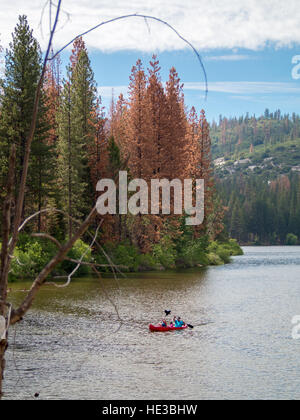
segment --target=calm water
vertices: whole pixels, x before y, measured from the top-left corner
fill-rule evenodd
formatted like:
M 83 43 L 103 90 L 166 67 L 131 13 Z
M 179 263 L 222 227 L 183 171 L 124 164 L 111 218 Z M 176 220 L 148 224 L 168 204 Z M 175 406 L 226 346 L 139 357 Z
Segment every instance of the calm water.
M 231 265 L 198 271 L 137 274 L 126 279 L 120 279 L 118 284 L 112 279 L 105 279 L 103 283 L 109 296 L 116 302 L 124 322 L 120 330 L 116 332 L 119 325 L 117 317 L 97 279 L 83 279 L 75 281 L 66 289 L 57 289 L 50 286 L 44 287 L 30 312 L 22 323 L 11 329 L 10 336 L 11 344 L 7 356 L 7 367 L 5 387 L 6 398 L 30 399 L 35 392 L 40 392 L 40 398 L 47 399 L 232 399 L 300 399 L 300 340 L 293 340 L 291 318 L 300 313 L 300 247 L 244 247 L 245 256 L 235 258 Z M 169 308 L 195 326 L 194 330 L 163 333 L 149 333 L 148 322 L 160 320 L 164 310 Z M 15 302 L 23 297 L 24 283 L 14 284 L 10 299 Z

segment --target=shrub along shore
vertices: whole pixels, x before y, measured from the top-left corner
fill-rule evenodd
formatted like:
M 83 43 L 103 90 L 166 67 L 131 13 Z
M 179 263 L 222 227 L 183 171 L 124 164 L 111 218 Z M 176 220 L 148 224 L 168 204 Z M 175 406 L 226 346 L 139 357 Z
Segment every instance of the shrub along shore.
M 122 265 L 122 272 L 137 272 L 184 268 L 201 267 L 226 264 L 230 262 L 231 256 L 242 255 L 243 251 L 235 240 L 231 239 L 224 241 L 217 241 L 209 242 L 205 236 L 198 240 L 191 241 L 183 246 L 179 246 L 175 247 L 172 242 L 166 238 L 159 244 L 154 245 L 151 253 L 145 254 L 140 253 L 137 247 L 124 242 L 119 244 L 109 243 L 105 244 L 105 251 L 116 265 Z M 15 281 L 34 278 L 55 254 L 57 250 L 55 244 L 43 238 L 34 238 L 24 233 L 20 238 L 18 246 L 15 251 L 9 276 L 9 281 Z M 95 250 L 91 250 L 87 244 L 79 239 L 68 255 L 69 258 L 77 260 L 84 254 L 83 262 L 94 262 L 98 264 L 108 264 L 106 257 Z M 63 276 L 71 273 L 76 264 L 68 260 L 64 260 L 57 268 L 52 276 Z M 85 265 L 81 265 L 74 277 L 78 277 L 92 274 L 91 266 Z M 107 272 L 111 271 L 109 268 L 103 267 L 98 269 L 103 272 Z

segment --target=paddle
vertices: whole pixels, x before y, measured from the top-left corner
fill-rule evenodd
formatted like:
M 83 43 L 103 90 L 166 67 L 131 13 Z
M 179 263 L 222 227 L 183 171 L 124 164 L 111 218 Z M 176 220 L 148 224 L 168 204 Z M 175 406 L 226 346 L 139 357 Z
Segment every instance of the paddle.
M 166 315 L 167 316 L 171 314 L 171 310 L 164 310 L 164 311 Z M 186 324 L 189 328 L 193 329 L 194 327 L 194 326 L 190 324 Z
M 171 315 L 171 310 L 164 310 L 164 311 L 167 317 L 170 313 Z M 190 324 L 186 324 L 189 328 L 193 329 L 194 327 L 194 326 Z

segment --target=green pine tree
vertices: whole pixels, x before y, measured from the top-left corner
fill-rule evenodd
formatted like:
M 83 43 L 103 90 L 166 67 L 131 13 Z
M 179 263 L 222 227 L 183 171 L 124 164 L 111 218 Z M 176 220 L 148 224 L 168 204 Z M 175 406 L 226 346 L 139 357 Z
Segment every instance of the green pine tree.
M 96 107 L 97 93 L 96 84 L 87 51 L 84 46 L 79 53 L 77 62 L 73 68 L 71 82 L 71 99 L 73 107 L 72 121 L 74 122 L 74 134 L 83 148 L 81 157 L 82 159 L 82 176 L 86 186 L 85 195 L 84 193 L 82 211 L 83 215 L 87 215 L 94 204 L 94 200 L 95 194 L 91 180 L 91 175 L 88 163 L 89 155 L 92 149 L 96 132 L 95 126 L 96 122 L 96 116 L 95 111 Z
M 61 198 L 61 206 L 71 217 L 80 218 L 86 215 L 90 210 L 93 205 L 94 193 L 88 164 L 89 152 L 92 147 L 95 134 L 95 126 L 94 121 L 96 97 L 96 87 L 87 52 L 83 43 L 81 49 L 71 56 L 71 64 L 68 68 L 68 80 L 64 81 L 61 97 L 60 108 L 58 114 L 59 137 L 58 144 L 59 179 Z M 68 224 L 68 234 L 71 235 L 73 231 L 73 222 L 69 217 Z
M 7 165 L 10 147 L 14 143 L 17 148 L 17 161 L 15 175 L 15 197 L 17 194 L 22 172 L 26 141 L 30 128 L 36 87 L 41 73 L 41 53 L 39 45 L 34 37 L 28 24 L 26 16 L 19 16 L 19 21 L 12 36 L 12 40 L 6 53 L 4 78 L 1 84 L 0 140 L 0 167 L 1 185 L 5 185 L 5 179 L 8 169 Z M 37 127 L 32 145 L 26 193 L 23 209 L 23 217 L 29 213 L 41 208 L 49 192 L 50 185 L 54 175 L 53 166 L 54 152 L 47 144 L 46 140 L 49 127 L 47 123 L 47 111 L 44 94 L 42 94 L 37 120 Z

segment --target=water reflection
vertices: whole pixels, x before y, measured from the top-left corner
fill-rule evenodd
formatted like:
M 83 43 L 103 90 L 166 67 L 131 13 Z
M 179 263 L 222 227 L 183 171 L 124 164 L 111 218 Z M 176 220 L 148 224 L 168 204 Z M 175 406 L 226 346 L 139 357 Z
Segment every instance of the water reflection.
M 246 247 L 246 256 L 236 257 L 233 264 L 222 267 L 213 267 L 205 270 L 135 274 L 115 282 L 111 277 L 102 280 L 110 297 L 116 302 L 124 324 L 117 334 L 118 320 L 97 279 L 86 279 L 76 280 L 66 289 L 58 289 L 46 285 L 39 295 L 32 310 L 17 329 L 16 344 L 11 346 L 8 355 L 8 369 L 5 382 L 6 398 L 31 398 L 35 392 L 40 392 L 40 398 L 134 399 L 177 398 L 195 399 L 208 398 L 299 398 L 299 381 L 298 373 L 300 363 L 298 357 L 300 342 L 291 339 L 291 318 L 300 312 L 299 292 L 300 256 L 300 247 L 274 247 L 256 248 Z M 149 323 L 161 319 L 164 309 L 171 309 L 173 314 L 182 316 L 196 328 L 189 330 L 165 333 L 149 333 L 147 327 Z M 24 283 L 12 285 L 11 299 L 16 303 L 22 299 L 25 293 L 16 291 L 24 288 Z M 19 372 L 15 368 L 13 352 Z

